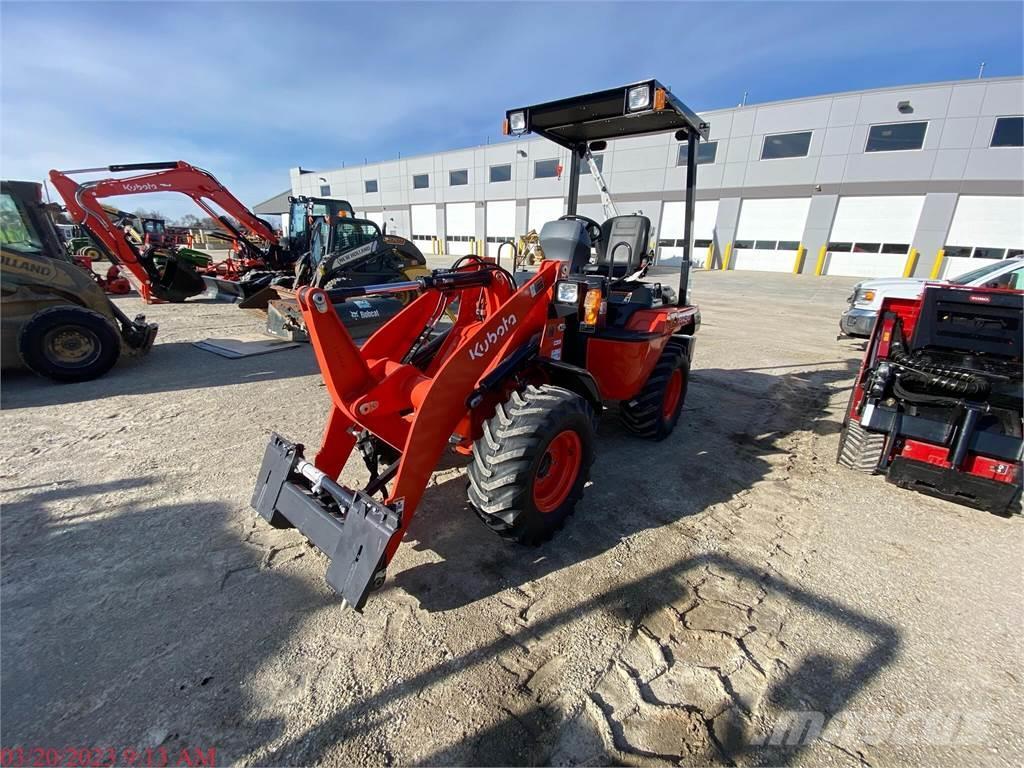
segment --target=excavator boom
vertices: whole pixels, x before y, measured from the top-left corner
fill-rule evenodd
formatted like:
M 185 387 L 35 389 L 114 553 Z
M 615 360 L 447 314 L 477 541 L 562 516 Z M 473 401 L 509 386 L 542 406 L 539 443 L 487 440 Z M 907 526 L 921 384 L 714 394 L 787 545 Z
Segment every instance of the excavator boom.
M 75 223 L 85 226 L 117 261 L 130 281 L 147 303 L 167 300 L 173 291 L 169 276 L 159 274 L 153 266 L 110 220 L 106 208 L 99 200 L 107 197 L 164 192 L 176 192 L 187 196 L 232 235 L 238 232 L 214 206 L 237 220 L 247 231 L 271 244 L 265 253 L 246 240 L 247 248 L 259 253 L 269 265 L 277 261 L 280 245 L 276 233 L 268 222 L 254 214 L 211 174 L 182 161 L 126 164 L 63 171 L 50 170 L 49 178 L 63 199 L 69 215 Z M 148 171 L 140 175 L 121 178 L 110 178 L 78 183 L 70 177 L 79 173 Z

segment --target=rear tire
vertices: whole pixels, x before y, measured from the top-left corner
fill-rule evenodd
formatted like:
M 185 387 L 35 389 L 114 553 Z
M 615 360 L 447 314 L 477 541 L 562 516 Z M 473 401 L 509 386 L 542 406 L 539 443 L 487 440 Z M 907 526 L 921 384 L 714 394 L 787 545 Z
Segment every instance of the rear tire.
M 634 399 L 620 403 L 621 419 L 625 427 L 636 436 L 661 441 L 670 435 L 677 424 L 685 399 L 688 384 L 689 362 L 685 349 L 680 345 L 670 340 L 644 386 Z
M 36 374 L 61 382 L 79 382 L 97 378 L 111 369 L 120 355 L 121 342 L 120 333 L 106 317 L 89 309 L 71 305 L 48 308 L 36 313 L 21 330 L 18 342 L 19 353 L 26 366 Z
M 501 537 L 525 544 L 538 544 L 550 538 L 573 512 L 582 494 L 594 456 L 594 415 L 589 403 L 577 394 L 559 387 L 544 385 L 539 387 L 530 386 L 523 392 L 514 392 L 508 401 L 498 406 L 495 415 L 483 425 L 484 434 L 473 445 L 473 460 L 468 469 L 468 497 L 480 519 Z

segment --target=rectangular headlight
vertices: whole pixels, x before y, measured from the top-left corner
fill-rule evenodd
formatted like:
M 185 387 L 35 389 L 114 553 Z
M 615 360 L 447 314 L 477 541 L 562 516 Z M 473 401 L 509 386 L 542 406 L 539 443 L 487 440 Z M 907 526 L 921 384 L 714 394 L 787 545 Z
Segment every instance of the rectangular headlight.
M 556 287 L 556 299 L 559 303 L 572 304 L 577 304 L 579 297 L 579 284 L 572 282 L 559 282 Z
M 521 134 L 525 132 L 526 128 L 526 123 L 525 112 L 521 111 L 510 113 L 509 118 L 509 127 L 512 134 Z
M 648 109 L 651 104 L 651 86 L 646 84 L 639 86 L 635 86 L 629 89 L 627 96 L 627 107 L 628 111 L 638 111 Z

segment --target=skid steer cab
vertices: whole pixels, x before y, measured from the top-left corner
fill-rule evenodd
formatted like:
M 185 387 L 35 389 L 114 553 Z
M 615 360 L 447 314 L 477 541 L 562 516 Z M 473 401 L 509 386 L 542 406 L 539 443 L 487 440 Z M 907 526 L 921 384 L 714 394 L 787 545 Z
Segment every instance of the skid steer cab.
M 256 511 L 275 527 L 296 527 L 330 558 L 326 580 L 351 606 L 361 610 L 371 589 L 379 586 L 443 453 L 450 448 L 472 457 L 468 472 L 468 499 L 479 518 L 498 535 L 526 545 L 544 542 L 560 529 L 581 500 L 595 454 L 595 418 L 609 404 L 617 404 L 625 426 L 639 437 L 661 441 L 674 431 L 684 403 L 700 311 L 687 303 L 689 253 L 684 257 L 679 290 L 642 280 L 651 223 L 643 216 L 612 216 L 602 224 L 575 214 L 579 186 L 571 182 L 567 215 L 542 227 L 540 238 L 545 257 L 535 272 L 514 275 L 496 263 L 470 256 L 412 281 L 336 288 L 302 287 L 296 297 L 332 403 L 320 448 L 312 462 L 302 446 L 274 433 L 266 449 L 251 502 Z M 592 140 L 672 130 L 690 143 L 689 192 L 695 180 L 696 143 L 708 128 L 655 80 L 511 112 L 505 122 L 517 133 L 532 130 L 570 149 L 573 181 Z M 358 348 L 334 309 L 335 304 L 413 291 L 420 294 Z M 349 488 L 337 480 L 353 450 L 359 450 L 370 477 L 361 488 Z M 687 205 L 685 231 L 690 232 L 693 205 Z

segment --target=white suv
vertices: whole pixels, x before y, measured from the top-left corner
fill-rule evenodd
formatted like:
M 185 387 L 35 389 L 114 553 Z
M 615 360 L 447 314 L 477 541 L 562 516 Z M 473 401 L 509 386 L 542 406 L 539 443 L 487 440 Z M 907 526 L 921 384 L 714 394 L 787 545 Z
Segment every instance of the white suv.
M 980 267 L 948 280 L 930 280 L 919 278 L 884 278 L 869 280 L 857 284 L 848 300 L 850 305 L 840 318 L 840 329 L 843 334 L 854 336 L 870 336 L 877 315 L 884 298 L 917 298 L 926 283 L 937 283 L 978 287 L 1024 289 L 1024 257 L 1014 257 Z

